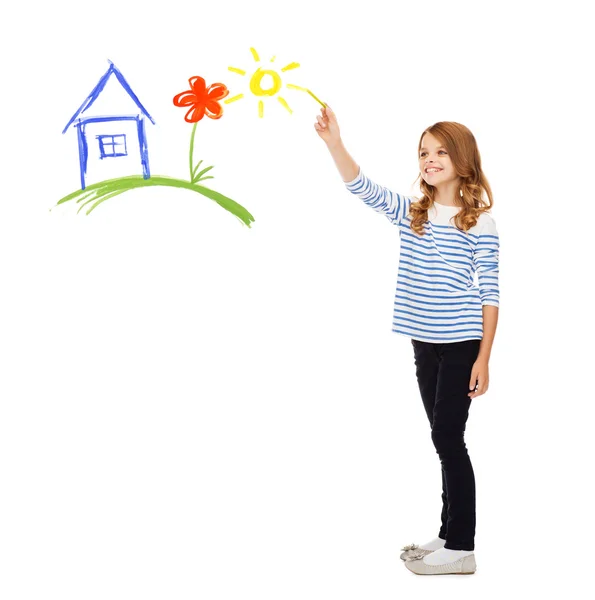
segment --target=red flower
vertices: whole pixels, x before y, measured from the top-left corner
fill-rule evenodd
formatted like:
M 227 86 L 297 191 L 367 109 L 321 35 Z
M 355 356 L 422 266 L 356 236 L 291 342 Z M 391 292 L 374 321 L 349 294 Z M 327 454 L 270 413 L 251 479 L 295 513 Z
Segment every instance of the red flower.
M 173 99 L 174 106 L 183 107 L 191 107 L 184 117 L 186 122 L 195 123 L 201 120 L 205 114 L 212 119 L 219 119 L 223 113 L 223 107 L 217 102 L 229 94 L 227 87 L 221 83 L 215 83 L 206 88 L 205 80 L 199 76 L 194 76 L 189 79 L 190 89 L 181 93 L 176 95 Z

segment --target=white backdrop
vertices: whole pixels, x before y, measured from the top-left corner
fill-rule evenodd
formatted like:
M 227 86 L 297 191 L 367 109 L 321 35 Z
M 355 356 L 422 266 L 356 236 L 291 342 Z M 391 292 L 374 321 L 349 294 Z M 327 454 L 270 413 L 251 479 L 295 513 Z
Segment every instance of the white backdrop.
M 411 591 L 420 597 L 471 598 L 489 592 L 572 590 L 585 576 L 594 529 L 591 511 L 593 394 L 590 388 L 593 302 L 586 286 L 593 271 L 588 225 L 593 167 L 593 95 L 588 90 L 594 53 L 582 2 L 428 2 L 387 5 L 378 1 L 344 4 L 257 2 L 253 3 L 107 2 L 91 7 L 59 1 L 13 7 L 3 40 L 1 252 L 0 595 L 3 599 L 261 599 L 394 598 Z M 441 119 L 462 122 L 474 132 L 495 198 L 493 212 L 499 231 L 501 304 L 487 393 L 472 402 L 466 437 L 477 483 L 476 575 L 469 578 L 439 578 L 441 590 L 421 591 L 429 583 L 407 571 L 398 558 L 402 545 L 427 541 L 439 534 L 441 469 L 418 391 L 410 340 L 390 332 L 399 250 L 398 230 L 346 190 L 327 150 L 313 128 L 320 106 L 303 92 L 286 91 L 293 115 L 269 99 L 261 120 L 253 96 L 226 106 L 223 119 L 198 123 L 195 156 L 215 165 L 209 185 L 245 206 L 256 218 L 250 229 L 208 199 L 186 191 L 161 188 L 129 192 L 103 203 L 87 217 L 71 203 L 49 210 L 79 184 L 75 133 L 61 130 L 113 60 L 157 123 L 146 127 L 152 173 L 186 178 L 190 126 L 172 100 L 195 74 L 233 89 L 243 79 L 226 67 L 254 68 L 250 46 L 279 66 L 300 62 L 285 80 L 308 87 L 335 109 L 347 149 L 372 179 L 401 193 L 416 194 L 417 142 L 424 128 Z

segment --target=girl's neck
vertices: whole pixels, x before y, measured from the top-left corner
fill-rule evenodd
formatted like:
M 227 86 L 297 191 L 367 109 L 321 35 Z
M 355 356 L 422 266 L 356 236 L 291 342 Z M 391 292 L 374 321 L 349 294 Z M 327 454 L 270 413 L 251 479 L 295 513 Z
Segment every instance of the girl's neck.
M 459 181 L 450 181 L 445 183 L 441 186 L 436 188 L 434 199 L 435 202 L 442 205 L 455 207 L 456 206 L 460 206 L 457 195 L 459 194 L 460 186 Z

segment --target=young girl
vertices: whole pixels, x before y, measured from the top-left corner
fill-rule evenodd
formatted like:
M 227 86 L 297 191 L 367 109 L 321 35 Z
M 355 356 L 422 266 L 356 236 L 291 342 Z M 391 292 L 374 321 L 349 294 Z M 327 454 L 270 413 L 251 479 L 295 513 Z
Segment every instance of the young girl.
M 495 221 L 488 211 L 493 204 L 491 189 L 481 169 L 481 161 L 475 138 L 469 129 L 457 122 L 437 122 L 423 132 L 418 146 L 421 198 L 403 196 L 373 182 L 363 172 L 344 147 L 336 117 L 331 108 L 322 108 L 314 126 L 320 138 L 326 143 L 347 189 L 398 227 L 400 238 L 400 258 L 393 316 L 393 331 L 411 338 L 418 383 L 425 411 L 430 423 L 432 440 L 440 459 L 442 471 L 442 515 L 438 537 L 420 546 L 413 544 L 404 547 L 401 557 L 410 571 L 420 574 L 474 573 L 476 568 L 474 552 L 475 518 L 475 478 L 463 436 L 471 400 L 487 391 L 489 382 L 488 363 L 497 323 L 499 306 L 499 240 Z M 473 282 L 477 271 L 478 285 Z M 489 201 L 482 198 L 484 190 Z

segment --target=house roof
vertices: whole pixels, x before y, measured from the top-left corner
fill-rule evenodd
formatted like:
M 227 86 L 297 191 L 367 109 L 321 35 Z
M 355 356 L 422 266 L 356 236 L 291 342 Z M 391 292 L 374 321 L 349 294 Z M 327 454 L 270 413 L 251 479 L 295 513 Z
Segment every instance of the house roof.
M 138 99 L 121 73 L 110 60 L 110 66 L 106 73 L 104 74 L 95 87 L 69 121 L 63 131 L 64 134 L 70 126 L 80 114 L 87 110 L 95 101 L 104 88 L 111 75 L 114 74 L 118 81 L 131 98 L 136 104 L 142 113 L 155 125 L 155 122 Z

